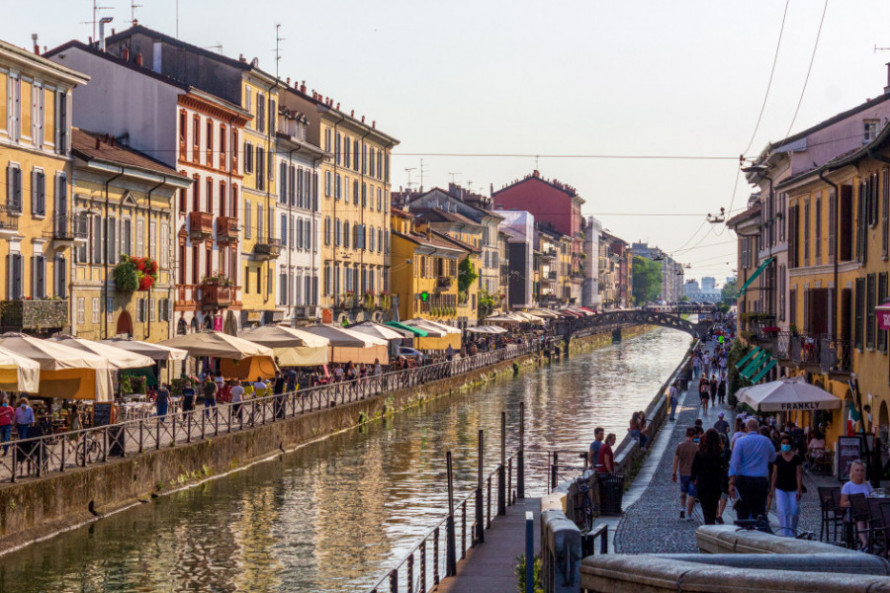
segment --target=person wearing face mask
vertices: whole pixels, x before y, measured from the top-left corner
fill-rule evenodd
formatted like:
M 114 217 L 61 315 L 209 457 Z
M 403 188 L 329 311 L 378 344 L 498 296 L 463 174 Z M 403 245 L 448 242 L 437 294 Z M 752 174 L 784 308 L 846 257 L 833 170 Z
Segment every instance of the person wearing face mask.
M 11 430 L 14 417 L 14 409 L 8 405 L 7 396 L 3 393 L 0 397 L 0 443 L 7 443 L 11 440 Z M 2 456 L 8 455 L 9 444 L 4 444 Z
M 16 431 L 19 439 L 27 439 L 30 428 L 34 423 L 35 419 L 33 410 L 28 404 L 28 400 L 22 396 L 19 401 L 19 406 L 15 409 L 14 419 L 16 426 Z
M 792 438 L 786 434 L 781 437 L 780 444 L 780 452 L 777 456 L 773 468 L 770 491 L 767 502 L 767 510 L 771 506 L 772 499 L 776 499 L 776 508 L 781 528 L 779 534 L 789 537 L 795 537 L 800 513 L 799 503 L 802 493 L 802 459 L 794 452 Z

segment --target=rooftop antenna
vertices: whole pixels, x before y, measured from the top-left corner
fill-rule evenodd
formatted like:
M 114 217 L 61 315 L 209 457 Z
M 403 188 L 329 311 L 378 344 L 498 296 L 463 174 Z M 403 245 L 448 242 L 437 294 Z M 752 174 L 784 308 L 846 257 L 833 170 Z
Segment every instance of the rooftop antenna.
M 215 45 L 207 46 L 203 47 L 203 49 L 211 49 L 215 50 L 222 55 L 223 51 L 223 44 L 219 43 Z
M 420 186 L 421 190 L 423 189 L 424 185 L 423 180 L 425 172 L 424 161 L 422 157 L 420 160 Z
M 415 168 L 405 168 L 404 170 L 407 172 L 408 176 L 408 180 L 407 185 L 409 189 L 410 190 L 412 186 L 411 176 L 411 172 L 417 169 Z
M 880 47 L 875 44 L 874 47 L 874 53 L 877 53 L 881 51 L 890 51 L 890 47 Z
M 135 12 L 137 8 L 141 8 L 144 5 L 136 4 L 136 0 L 131 0 L 131 23 L 134 27 L 137 23 L 137 21 L 135 17 Z
M 286 39 L 280 37 L 280 32 L 281 24 L 275 24 L 276 34 L 275 58 L 276 72 L 276 81 L 279 76 L 279 63 L 281 58 L 280 53 L 280 42 Z
M 175 26 L 175 31 L 176 36 L 177 40 L 179 37 L 179 0 L 176 0 L 175 7 L 175 21 L 176 25 Z
M 80 24 L 92 24 L 92 39 L 97 42 L 97 36 L 96 27 L 99 21 L 98 12 L 102 10 L 111 10 L 115 7 L 109 6 L 102 6 L 98 5 L 98 0 L 92 0 L 92 20 L 90 21 L 81 22 Z
M 460 172 L 448 172 L 448 176 L 449 174 L 451 177 L 451 183 L 454 184 L 455 182 L 455 176 L 461 174 Z

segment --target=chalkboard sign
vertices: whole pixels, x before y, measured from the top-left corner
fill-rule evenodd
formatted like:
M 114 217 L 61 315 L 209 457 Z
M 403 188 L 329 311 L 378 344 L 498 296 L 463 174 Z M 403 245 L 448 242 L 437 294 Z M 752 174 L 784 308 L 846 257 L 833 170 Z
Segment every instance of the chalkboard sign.
M 98 427 L 113 424 L 115 421 L 114 404 L 110 402 L 97 402 L 93 404 L 93 426 Z
M 838 479 L 842 481 L 848 481 L 850 473 L 850 465 L 853 461 L 861 458 L 861 437 L 857 436 L 843 436 L 838 438 L 837 451 L 837 463 Z

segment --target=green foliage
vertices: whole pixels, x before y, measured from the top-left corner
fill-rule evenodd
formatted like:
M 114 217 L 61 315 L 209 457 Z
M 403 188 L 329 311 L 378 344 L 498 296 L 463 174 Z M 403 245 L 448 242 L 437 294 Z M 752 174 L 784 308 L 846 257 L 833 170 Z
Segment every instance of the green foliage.
M 490 315 L 498 304 L 500 299 L 495 295 L 491 295 L 486 289 L 481 289 L 478 296 L 478 315 L 480 319 Z
M 515 574 L 517 578 L 517 589 L 518 593 L 525 593 L 526 565 L 525 555 L 519 555 L 516 560 Z M 533 589 L 534 593 L 544 593 L 542 581 L 542 560 L 540 556 L 535 556 L 533 563 Z
M 638 256 L 633 256 L 633 296 L 636 303 L 642 304 L 657 300 L 661 291 L 663 276 L 661 263 Z
M 690 301 L 689 297 L 684 295 L 684 296 L 681 297 L 680 302 L 685 303 L 691 302 Z
M 468 257 L 461 261 L 459 265 L 458 282 L 458 291 L 466 293 L 472 285 L 478 278 L 478 274 L 476 271 L 474 266 Z
M 732 306 L 730 305 L 736 304 L 738 289 L 738 284 L 736 279 L 726 282 L 722 288 L 721 293 L 721 299 L 724 304 Z
M 113 278 L 116 288 L 122 292 L 133 292 L 137 290 L 139 286 L 139 277 L 134 263 L 124 255 L 124 259 L 113 269 Z
M 727 376 L 728 384 L 727 388 L 728 402 L 730 406 L 735 406 L 738 402 L 735 393 L 742 386 L 740 373 L 736 366 L 739 361 L 746 356 L 750 348 L 740 340 L 735 340 L 727 358 L 727 367 L 728 371 Z

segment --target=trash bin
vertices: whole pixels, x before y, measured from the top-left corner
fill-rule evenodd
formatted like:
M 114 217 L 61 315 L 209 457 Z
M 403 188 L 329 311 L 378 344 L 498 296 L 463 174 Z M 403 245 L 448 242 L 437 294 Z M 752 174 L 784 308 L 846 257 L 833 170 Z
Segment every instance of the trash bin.
M 615 474 L 602 474 L 598 476 L 600 503 L 600 515 L 621 515 L 622 511 L 622 503 L 624 487 L 624 478 L 623 474 L 613 473 Z

